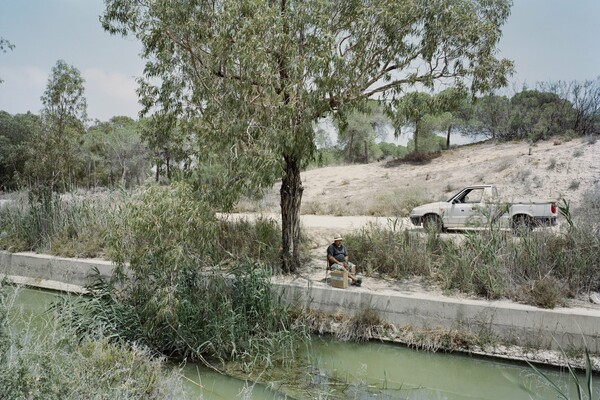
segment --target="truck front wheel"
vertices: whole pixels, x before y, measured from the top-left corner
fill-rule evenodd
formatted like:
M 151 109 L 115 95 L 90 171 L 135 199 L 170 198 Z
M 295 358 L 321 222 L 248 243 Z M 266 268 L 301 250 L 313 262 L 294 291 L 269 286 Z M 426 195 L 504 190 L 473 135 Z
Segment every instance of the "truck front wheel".
M 429 214 L 424 217 L 423 222 L 423 226 L 426 232 L 431 233 L 438 233 L 442 231 L 443 225 L 439 215 Z

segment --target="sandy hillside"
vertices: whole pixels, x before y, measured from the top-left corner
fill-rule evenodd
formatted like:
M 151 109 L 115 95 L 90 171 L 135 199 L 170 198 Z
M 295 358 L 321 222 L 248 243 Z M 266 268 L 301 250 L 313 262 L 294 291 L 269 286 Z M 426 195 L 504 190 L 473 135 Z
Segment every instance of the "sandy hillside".
M 464 186 L 481 183 L 496 184 L 503 199 L 508 201 L 538 199 L 553 199 L 566 198 L 574 206 L 579 205 L 586 190 L 591 186 L 600 183 L 600 141 L 577 139 L 571 141 L 553 140 L 531 145 L 527 143 L 486 143 L 467 146 L 443 152 L 441 156 L 423 165 L 382 162 L 364 165 L 347 165 L 315 169 L 304 172 L 302 177 L 305 188 L 302 203 L 302 214 L 361 215 L 405 215 L 418 203 L 446 199 Z

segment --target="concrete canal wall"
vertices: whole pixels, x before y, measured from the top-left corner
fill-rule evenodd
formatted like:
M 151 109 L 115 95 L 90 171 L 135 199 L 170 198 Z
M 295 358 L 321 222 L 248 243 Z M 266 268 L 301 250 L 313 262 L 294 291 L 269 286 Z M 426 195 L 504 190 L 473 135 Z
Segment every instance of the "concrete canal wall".
M 362 290 L 336 289 L 319 282 L 311 285 L 274 283 L 275 287 L 288 304 L 299 303 L 307 308 L 333 314 L 340 312 L 348 314 L 369 307 L 386 321 L 398 327 L 465 329 L 477 334 L 492 334 L 506 343 L 543 349 L 582 349 L 587 346 L 592 353 L 600 353 L 600 311 L 594 309 L 574 308 L 560 308 L 549 310 L 509 302 L 462 299 L 430 295 L 426 293 L 400 293 L 386 294 Z M 0 277 L 19 284 L 64 291 L 81 292 L 83 286 L 93 282 L 98 273 L 105 278 L 110 277 L 113 268 L 110 262 L 102 260 L 72 259 L 29 253 L 16 253 L 0 252 Z

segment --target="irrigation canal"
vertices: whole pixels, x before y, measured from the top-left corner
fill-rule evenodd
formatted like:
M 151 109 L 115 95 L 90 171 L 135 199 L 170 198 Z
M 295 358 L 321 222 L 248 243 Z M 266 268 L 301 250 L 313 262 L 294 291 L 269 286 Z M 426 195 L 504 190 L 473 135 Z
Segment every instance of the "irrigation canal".
M 187 365 L 184 369 L 184 375 L 197 383 L 187 382 L 186 389 L 191 398 L 212 399 L 282 399 L 297 398 L 299 392 L 305 395 L 300 398 L 345 399 L 488 399 L 556 399 L 556 393 L 536 375 L 530 367 L 526 365 L 471 357 L 465 355 L 434 353 L 410 349 L 403 346 L 376 342 L 364 343 L 343 343 L 332 338 L 315 336 L 310 349 L 306 349 L 300 356 L 309 360 L 308 366 L 298 376 L 296 392 L 277 381 L 265 386 L 221 375 L 201 365 Z M 43 316 L 51 303 L 63 295 L 56 292 L 24 288 L 19 291 L 16 303 L 34 318 Z M 576 396 L 567 372 L 556 369 L 543 369 L 551 378 Z

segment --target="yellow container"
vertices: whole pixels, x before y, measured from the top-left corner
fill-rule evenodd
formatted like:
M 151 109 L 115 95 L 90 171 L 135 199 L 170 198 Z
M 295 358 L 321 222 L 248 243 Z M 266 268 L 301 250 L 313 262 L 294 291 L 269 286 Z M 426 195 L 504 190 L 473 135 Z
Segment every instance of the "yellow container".
M 348 287 L 348 272 L 344 271 L 331 271 L 330 274 L 329 284 L 333 287 L 344 289 Z

